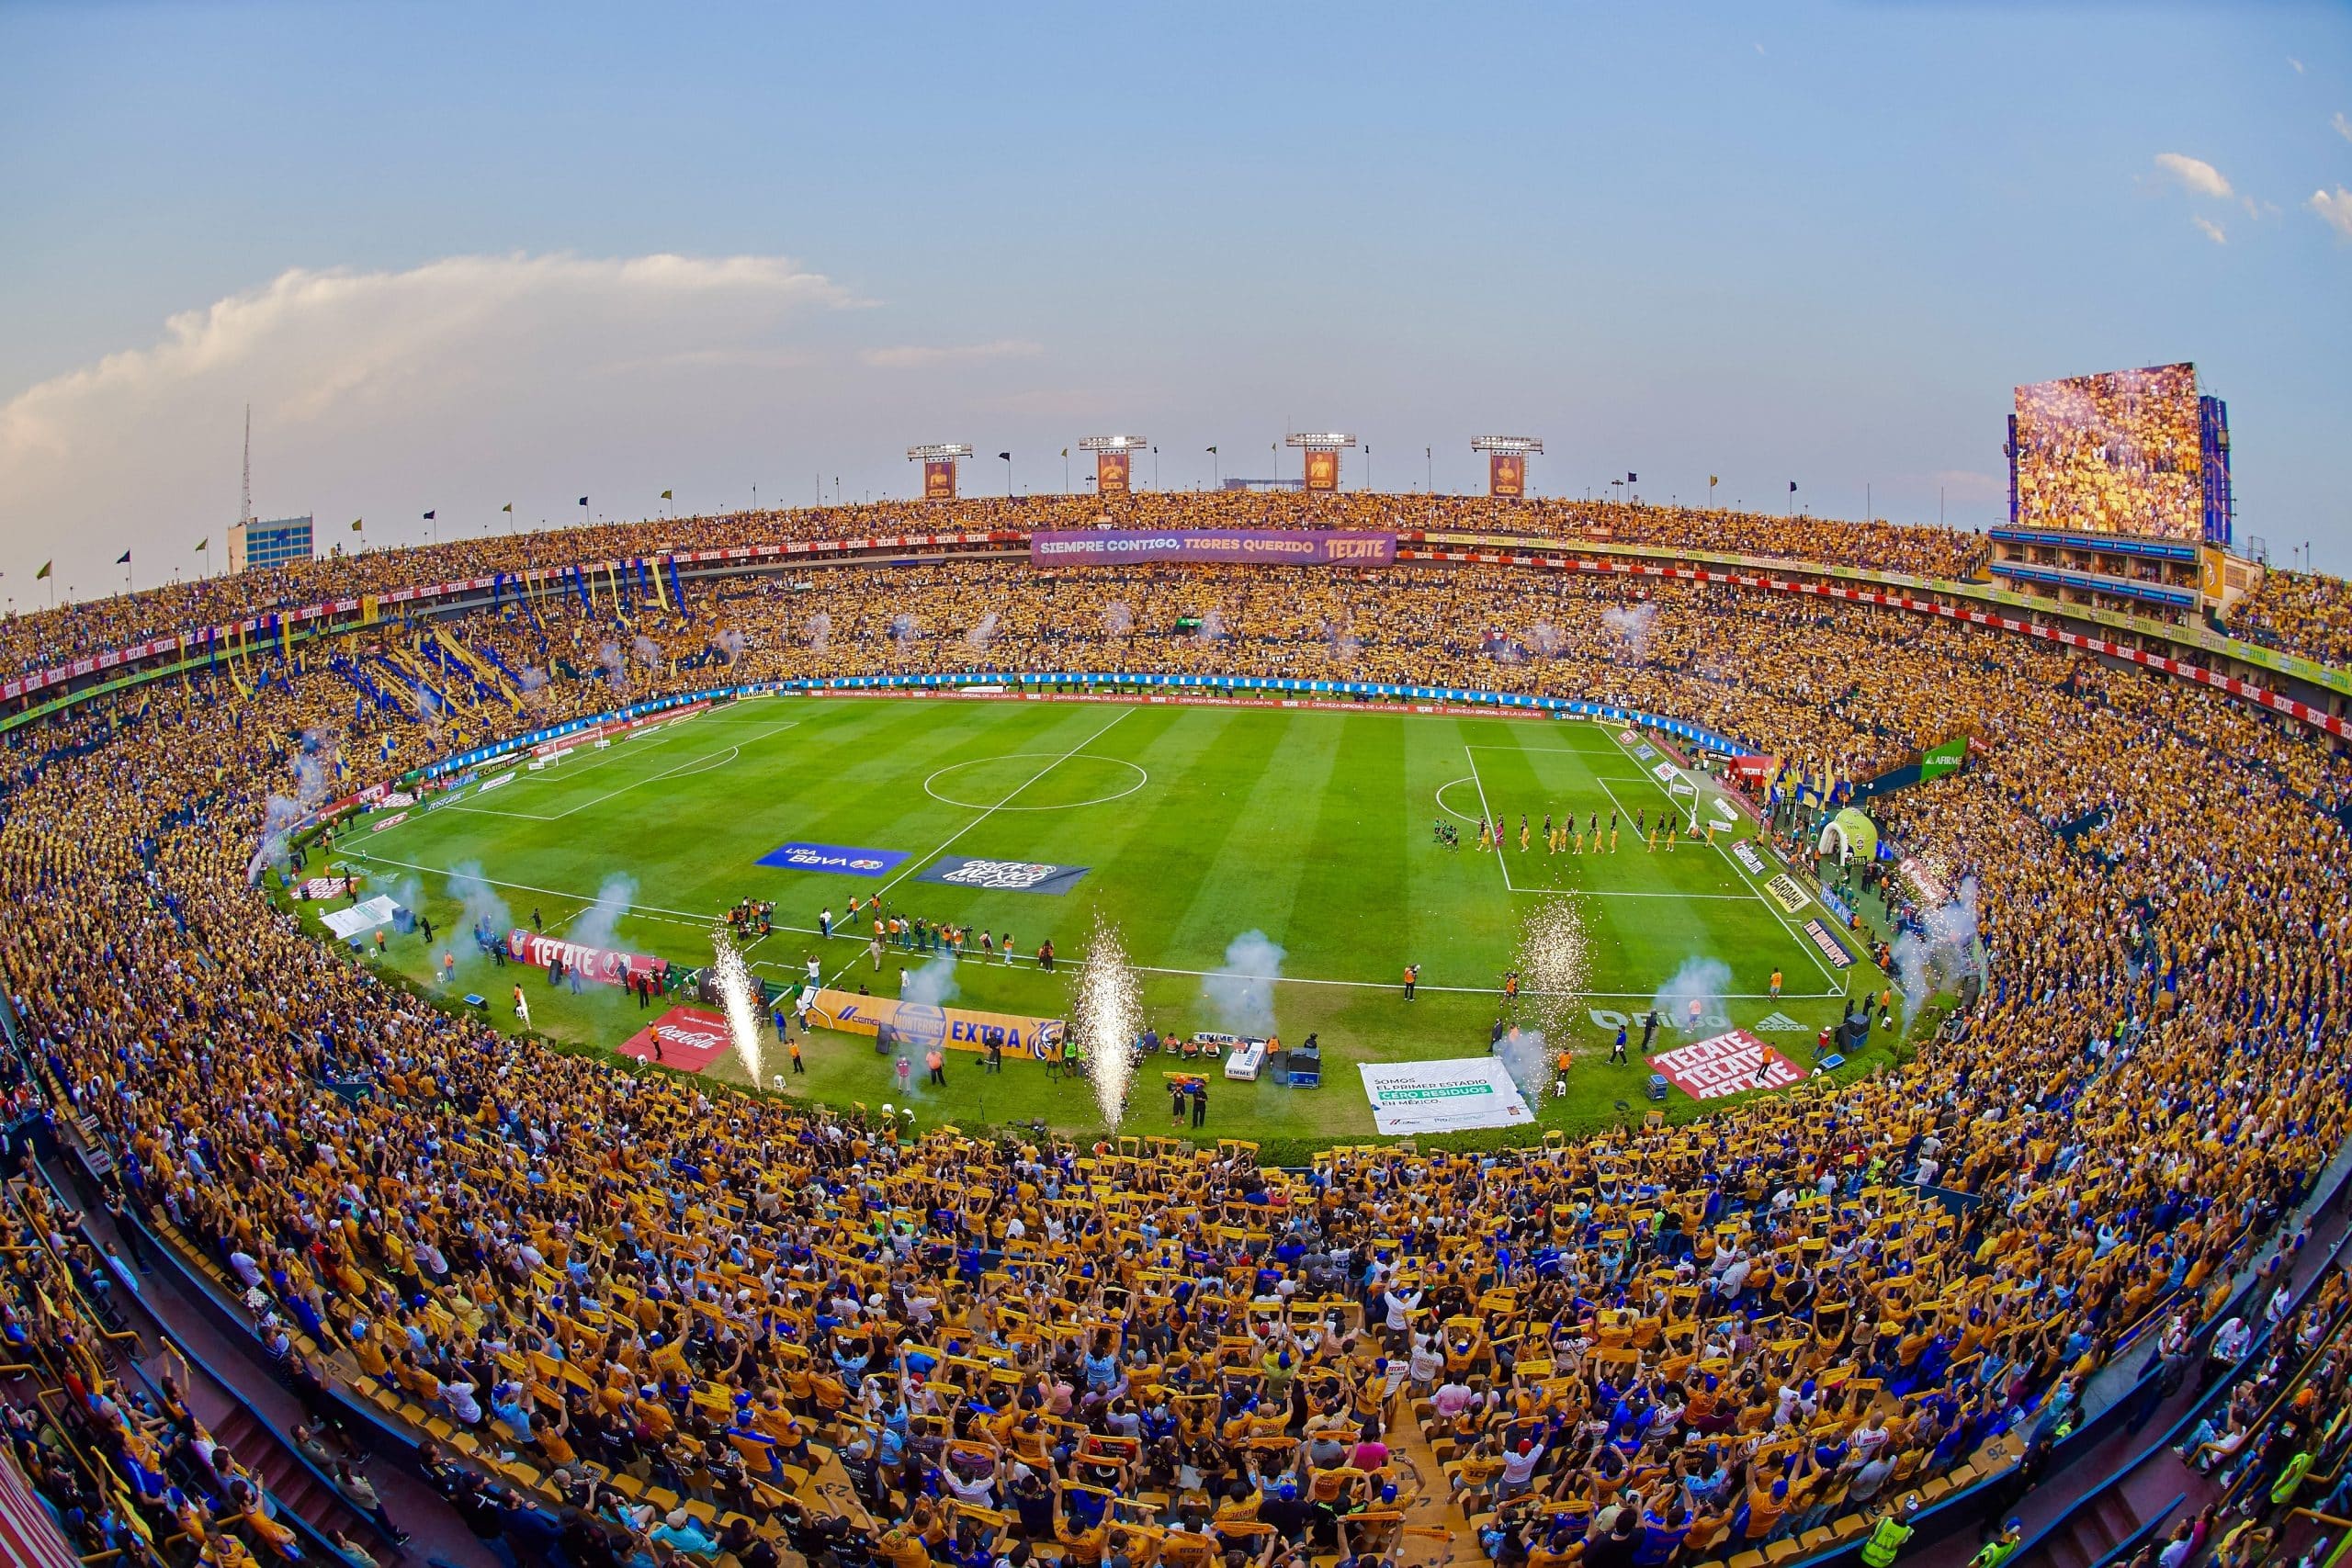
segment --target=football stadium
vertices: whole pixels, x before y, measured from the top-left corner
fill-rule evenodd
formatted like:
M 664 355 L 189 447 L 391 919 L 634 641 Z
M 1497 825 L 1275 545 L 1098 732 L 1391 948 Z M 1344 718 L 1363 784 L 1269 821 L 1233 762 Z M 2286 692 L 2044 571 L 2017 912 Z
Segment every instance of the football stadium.
M 1339 429 L 1188 441 L 1211 479 L 1161 487 L 1151 437 L 1096 434 L 1118 400 L 932 401 L 856 414 L 885 495 L 684 507 L 663 487 L 608 515 L 565 480 L 552 523 L 418 502 L 423 532 L 254 515 L 252 414 L 232 558 L 99 591 L 52 592 L 87 527 L 40 533 L 0 631 L 0 1175 L 9 1220 L 0 1278 L 0 1559 L 20 1563 L 1067 1568 L 1829 1568 L 2335 1564 L 2352 1541 L 2346 868 L 2352 848 L 2352 587 L 2256 531 L 2216 372 L 2186 360 L 2107 370 L 2035 362 L 1962 444 L 2002 451 L 1973 525 L 1818 512 L 1773 479 L 1765 504 L 1555 479 L 1580 438 L 1450 434 L 1458 485 Z M 0 415 L 0 455 L 65 451 L 73 388 L 169 379 L 168 355 L 36 389 Z M 302 434 L 370 366 L 252 393 Z M 1055 482 L 1023 490 L 998 430 L 1051 409 Z M 1010 378 L 1027 350 L 956 357 L 878 348 L 878 369 Z M 472 331 L 485 317 L 397 306 L 396 336 Z M 547 299 L 513 294 L 486 342 L 520 344 Z M 797 363 L 693 349 L 689 377 Z M 2245 430 L 2293 423 L 2238 393 Z

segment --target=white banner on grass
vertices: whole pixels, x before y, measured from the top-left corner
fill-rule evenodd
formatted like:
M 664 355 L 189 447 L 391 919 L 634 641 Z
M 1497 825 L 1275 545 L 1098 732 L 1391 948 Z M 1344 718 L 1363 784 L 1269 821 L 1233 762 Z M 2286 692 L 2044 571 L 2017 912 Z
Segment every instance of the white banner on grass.
M 1521 1125 L 1533 1120 L 1526 1101 L 1500 1059 L 1485 1057 L 1357 1065 L 1382 1134 L 1404 1134 Z
M 389 896 L 379 896 L 348 908 L 322 913 L 322 920 L 338 940 L 347 942 L 391 920 L 396 905 Z

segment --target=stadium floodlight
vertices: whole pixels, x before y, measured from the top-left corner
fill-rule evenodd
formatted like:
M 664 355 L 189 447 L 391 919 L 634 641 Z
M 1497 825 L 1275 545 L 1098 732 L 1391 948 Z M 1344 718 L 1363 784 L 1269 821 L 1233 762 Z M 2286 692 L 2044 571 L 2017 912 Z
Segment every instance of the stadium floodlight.
M 974 457 L 974 447 L 966 443 L 936 443 L 913 446 L 907 449 L 907 459 L 923 466 L 922 496 L 927 500 L 955 500 L 957 494 L 957 460 Z
M 1149 447 L 1148 438 L 1140 435 L 1113 434 L 1082 437 L 1078 444 L 1080 449 L 1094 453 L 1096 468 L 1094 480 L 1097 496 L 1122 496 L 1131 493 L 1134 455 Z
M 1309 492 L 1339 491 L 1340 486 L 1340 453 L 1357 446 L 1357 437 L 1352 434 L 1339 432 L 1295 432 L 1286 434 L 1286 446 L 1303 452 L 1303 488 Z
M 1472 450 L 1488 454 L 1489 494 L 1491 498 L 1522 500 L 1527 493 L 1527 457 L 1544 452 L 1543 438 L 1520 435 L 1482 435 L 1472 438 Z

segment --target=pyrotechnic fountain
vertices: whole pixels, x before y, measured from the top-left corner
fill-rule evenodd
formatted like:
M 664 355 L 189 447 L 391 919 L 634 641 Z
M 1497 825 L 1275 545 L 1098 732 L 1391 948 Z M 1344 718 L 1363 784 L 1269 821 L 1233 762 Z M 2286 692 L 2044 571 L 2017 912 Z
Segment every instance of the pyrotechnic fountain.
M 1577 1008 L 1581 1003 L 1588 972 L 1588 944 L 1580 905 L 1572 896 L 1544 897 L 1530 910 L 1523 920 L 1514 964 L 1520 976 L 1524 1021 L 1503 1053 L 1511 1074 L 1532 1106 L 1541 1103 L 1544 1089 L 1553 1083 L 1551 1058 L 1572 1037 Z
M 712 939 L 715 953 L 714 979 L 725 1009 L 731 1042 L 750 1084 L 760 1085 L 761 1043 L 759 985 L 723 924 L 713 927 Z
M 1139 981 L 1125 954 L 1116 929 L 1097 910 L 1084 959 L 1075 972 L 1070 1026 L 1091 1068 L 1092 1089 L 1105 1126 L 1117 1125 L 1136 1067 L 1136 1045 L 1145 1029 Z

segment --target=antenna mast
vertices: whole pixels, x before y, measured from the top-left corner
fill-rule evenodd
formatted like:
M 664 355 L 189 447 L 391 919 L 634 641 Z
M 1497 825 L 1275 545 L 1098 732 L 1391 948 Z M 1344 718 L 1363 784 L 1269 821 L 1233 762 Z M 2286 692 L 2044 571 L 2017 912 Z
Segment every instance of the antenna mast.
M 241 520 L 250 523 L 254 517 L 251 501 L 251 412 L 249 402 L 245 409 L 245 419 Z

